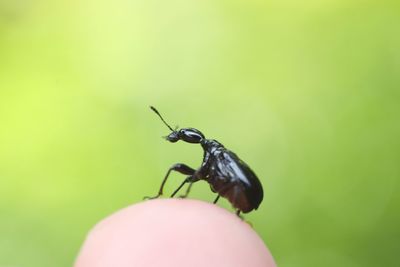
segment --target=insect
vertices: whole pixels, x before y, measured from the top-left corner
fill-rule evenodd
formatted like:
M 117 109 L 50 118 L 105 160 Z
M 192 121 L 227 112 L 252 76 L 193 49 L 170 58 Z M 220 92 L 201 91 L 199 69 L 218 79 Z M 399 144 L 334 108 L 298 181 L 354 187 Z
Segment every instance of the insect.
M 175 164 L 169 168 L 162 182 L 157 195 L 153 197 L 145 197 L 145 199 L 152 199 L 157 198 L 163 194 L 163 189 L 172 170 L 188 176 L 172 194 L 173 198 L 183 186 L 187 183 L 189 184 L 185 194 L 180 197 L 184 198 L 187 197 L 193 184 L 200 180 L 204 180 L 208 182 L 212 191 L 218 194 L 213 203 L 215 204 L 221 196 L 228 199 L 236 210 L 236 214 L 240 217 L 240 212 L 247 213 L 258 208 L 263 198 L 263 189 L 261 184 L 256 175 L 245 162 L 240 159 L 235 153 L 225 148 L 222 144 L 215 140 L 206 138 L 200 131 L 194 128 L 190 128 L 172 129 L 170 125 L 166 122 L 156 108 L 149 106 L 160 118 L 167 127 L 172 131 L 165 139 L 170 142 L 174 143 L 180 140 L 189 143 L 200 144 L 204 151 L 203 160 L 201 166 L 196 170 L 182 163 Z

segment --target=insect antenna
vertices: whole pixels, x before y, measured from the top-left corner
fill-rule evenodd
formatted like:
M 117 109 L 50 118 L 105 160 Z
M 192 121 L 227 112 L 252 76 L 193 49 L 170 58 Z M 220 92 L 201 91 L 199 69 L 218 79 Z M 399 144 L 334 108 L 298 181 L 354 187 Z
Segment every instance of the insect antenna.
M 164 123 L 171 131 L 176 131 L 174 130 L 173 130 L 171 126 L 166 122 L 156 108 L 152 106 L 149 107 L 160 117 L 160 118 Z

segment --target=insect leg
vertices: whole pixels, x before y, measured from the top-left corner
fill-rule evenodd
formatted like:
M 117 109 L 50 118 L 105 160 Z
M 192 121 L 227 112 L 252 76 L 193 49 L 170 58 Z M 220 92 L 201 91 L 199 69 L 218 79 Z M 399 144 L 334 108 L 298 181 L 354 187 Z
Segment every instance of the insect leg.
M 243 219 L 241 215 L 240 214 L 241 211 L 239 209 L 236 211 L 236 215 L 240 218 Z
M 216 204 L 220 197 L 219 193 L 213 203 L 214 204 Z
M 184 184 L 188 182 L 188 178 L 186 178 L 176 190 L 172 193 L 171 198 L 173 198 L 176 194 L 184 185 Z M 190 183 L 189 188 L 191 185 Z
M 191 175 L 193 176 L 189 176 L 185 181 L 190 183 L 184 195 L 179 196 L 179 198 L 186 198 L 188 195 L 194 182 L 196 182 L 200 179 L 195 176 L 197 175 Z M 178 188 L 171 197 L 172 197 L 177 193 L 180 188 Z
M 188 195 L 190 191 L 193 184 L 193 182 L 191 182 L 187 188 L 185 194 L 180 196 L 180 198 L 186 198 Z
M 213 202 L 213 204 L 216 204 L 221 196 L 222 195 L 223 195 L 228 191 L 231 189 L 232 185 L 228 183 L 222 186 L 222 187 L 218 189 L 217 196 Z
M 156 196 L 152 197 L 144 197 L 144 199 L 153 199 L 157 198 L 163 194 L 163 189 L 167 179 L 172 171 L 176 171 L 183 174 L 187 175 L 191 175 L 194 174 L 195 170 L 186 165 L 181 163 L 177 163 L 170 167 L 163 180 L 158 193 Z M 186 180 L 182 183 L 180 187 L 182 187 Z

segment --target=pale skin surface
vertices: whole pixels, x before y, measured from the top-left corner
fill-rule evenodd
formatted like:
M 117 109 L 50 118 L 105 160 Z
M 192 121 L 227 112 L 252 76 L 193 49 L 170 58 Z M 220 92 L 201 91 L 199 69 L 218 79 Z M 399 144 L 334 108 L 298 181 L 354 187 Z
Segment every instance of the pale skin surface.
M 181 267 L 186 266 L 229 267 L 249 266 L 254 267 L 276 267 L 274 261 L 269 251 L 263 242 L 253 229 L 245 222 L 238 218 L 234 213 L 209 203 L 194 200 L 172 199 L 157 199 L 130 206 L 115 213 L 100 222 L 92 229 L 83 245 L 75 263 L 75 267 L 157 267 Z

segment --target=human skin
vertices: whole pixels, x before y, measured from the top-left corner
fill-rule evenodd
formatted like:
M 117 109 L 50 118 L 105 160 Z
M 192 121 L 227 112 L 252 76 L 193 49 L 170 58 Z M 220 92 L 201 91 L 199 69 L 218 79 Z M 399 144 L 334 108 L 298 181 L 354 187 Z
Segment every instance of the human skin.
M 233 213 L 215 205 L 200 201 L 183 199 L 155 199 L 130 206 L 115 213 L 100 222 L 92 229 L 83 245 L 75 263 L 75 267 L 156 267 L 179 267 L 183 266 L 232 267 L 244 266 L 259 267 L 276 267 L 274 261 L 269 251 L 260 238 L 249 224 L 239 218 Z

